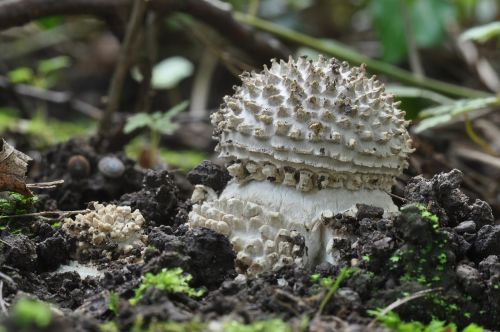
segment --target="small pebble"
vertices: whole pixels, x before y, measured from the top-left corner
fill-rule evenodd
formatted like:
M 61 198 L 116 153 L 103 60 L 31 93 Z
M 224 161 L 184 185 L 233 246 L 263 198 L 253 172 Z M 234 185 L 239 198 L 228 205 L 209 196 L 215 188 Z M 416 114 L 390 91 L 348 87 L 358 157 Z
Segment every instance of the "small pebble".
M 98 168 L 101 173 L 105 176 L 111 178 L 118 178 L 124 174 L 125 170 L 125 166 L 121 160 L 115 157 L 111 157 L 109 156 L 101 159 L 98 164 Z

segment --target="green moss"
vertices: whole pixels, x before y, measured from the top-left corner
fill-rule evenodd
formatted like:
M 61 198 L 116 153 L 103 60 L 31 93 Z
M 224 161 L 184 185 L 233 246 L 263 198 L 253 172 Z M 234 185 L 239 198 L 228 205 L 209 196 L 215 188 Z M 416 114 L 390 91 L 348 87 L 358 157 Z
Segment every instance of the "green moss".
M 199 291 L 194 289 L 189 286 L 189 282 L 192 278 L 192 276 L 188 274 L 184 274 L 182 268 L 174 268 L 172 269 L 163 269 L 160 273 L 156 274 L 148 273 L 144 276 L 142 281 L 138 288 L 135 289 L 134 297 L 129 300 L 132 305 L 136 305 L 140 301 L 147 290 L 151 288 L 159 289 L 168 293 L 183 293 L 191 297 L 200 297 L 204 295 L 205 291 L 201 289 Z
M 412 204 L 407 206 L 402 207 L 400 210 L 404 212 L 407 208 L 415 206 L 420 212 L 421 217 L 431 223 L 433 229 L 436 230 L 439 228 L 439 217 L 433 214 L 429 211 L 427 209 L 423 204 L 417 203 L 416 204 Z
M 458 331 L 456 324 L 433 319 L 430 323 L 426 324 L 417 321 L 405 322 L 400 319 L 399 315 L 391 311 L 382 315 L 381 310 L 373 310 L 368 312 L 373 316 L 384 326 L 392 331 L 399 332 L 454 332 Z M 465 332 L 481 332 L 485 329 L 474 324 L 470 324 L 461 331 Z
M 10 192 L 6 198 L 0 198 L 0 216 L 9 216 L 25 214 L 31 212 L 35 203 L 38 202 L 38 197 L 34 196 L 30 197 L 19 194 L 18 193 Z
M 43 328 L 49 326 L 52 320 L 52 313 L 49 305 L 43 302 L 26 299 L 20 299 L 15 305 L 13 309 L 13 316 L 14 320 L 19 327 L 24 328 L 34 327 Z
M 415 218 L 410 215 L 415 213 L 415 208 L 422 219 L 430 223 L 432 230 L 432 236 L 428 238 L 428 243 L 418 245 L 414 245 L 410 243 L 406 246 L 397 250 L 389 259 L 391 269 L 397 271 L 401 271 L 400 281 L 404 282 L 415 281 L 422 285 L 431 287 L 442 282 L 446 270 L 446 266 L 451 263 L 449 260 L 448 254 L 445 249 L 447 241 L 444 236 L 442 236 L 438 217 L 427 210 L 425 206 L 421 204 L 412 204 L 400 208 L 404 217 L 407 212 L 410 216 L 403 222 L 409 222 Z
M 114 291 L 110 291 L 108 299 L 108 309 L 112 311 L 116 317 L 117 316 L 119 315 L 119 298 L 118 294 Z
M 22 218 L 9 218 L 12 216 L 27 214 L 35 211 L 34 205 L 39 201 L 37 196 L 28 197 L 14 192 L 9 192 L 5 198 L 0 198 L 0 230 L 8 229 L 11 234 L 15 234 L 30 233 L 30 225 Z

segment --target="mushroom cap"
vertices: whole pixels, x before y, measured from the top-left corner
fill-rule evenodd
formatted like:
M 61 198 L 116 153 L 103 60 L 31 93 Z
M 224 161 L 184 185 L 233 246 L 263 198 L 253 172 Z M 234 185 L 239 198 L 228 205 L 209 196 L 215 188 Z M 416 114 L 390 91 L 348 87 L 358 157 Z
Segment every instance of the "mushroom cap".
M 280 168 L 291 167 L 300 170 L 309 170 L 316 174 L 322 172 L 352 174 L 365 174 L 369 176 L 393 177 L 399 175 L 408 165 L 406 160 L 409 153 L 413 151 L 409 134 L 407 130 L 408 122 L 404 118 L 405 113 L 398 108 L 399 103 L 394 101 L 392 95 L 385 93 L 384 85 L 372 77 L 367 79 L 364 67 L 351 67 L 345 62 L 320 56 L 318 60 L 310 60 L 302 56 L 295 62 L 291 57 L 288 62 L 272 60 L 272 66 L 258 73 L 242 73 L 243 85 L 236 87 L 234 96 L 226 96 L 220 110 L 212 115 L 212 122 L 216 128 L 213 136 L 219 141 L 216 150 L 229 163 L 236 161 L 252 161 L 264 165 L 268 163 Z

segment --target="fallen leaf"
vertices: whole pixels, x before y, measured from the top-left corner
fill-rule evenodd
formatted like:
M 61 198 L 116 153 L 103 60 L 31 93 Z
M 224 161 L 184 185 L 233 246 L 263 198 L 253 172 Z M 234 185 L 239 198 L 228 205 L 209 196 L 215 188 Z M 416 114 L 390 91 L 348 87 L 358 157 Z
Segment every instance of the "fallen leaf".
M 32 160 L 30 157 L 21 152 L 16 150 L 3 139 L 0 139 L 0 191 L 11 191 L 19 193 L 26 196 L 33 196 L 32 192 L 26 187 L 26 177 L 28 162 Z

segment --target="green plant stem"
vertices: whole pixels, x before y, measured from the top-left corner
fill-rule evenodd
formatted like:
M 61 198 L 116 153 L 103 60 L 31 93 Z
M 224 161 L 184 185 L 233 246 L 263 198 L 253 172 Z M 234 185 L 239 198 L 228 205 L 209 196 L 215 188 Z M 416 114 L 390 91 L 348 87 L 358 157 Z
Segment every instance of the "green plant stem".
M 292 30 L 256 17 L 241 13 L 235 11 L 234 18 L 241 23 L 249 25 L 261 30 L 272 34 L 287 41 L 299 44 L 316 50 L 323 53 L 343 59 L 358 65 L 364 63 L 369 71 L 386 75 L 407 84 L 424 88 L 450 96 L 466 98 L 474 98 L 490 96 L 487 92 L 463 87 L 456 85 L 428 78 L 420 78 L 410 72 L 381 61 L 372 59 L 353 50 L 341 43 L 334 41 L 324 41 Z
M 321 315 L 330 299 L 340 286 L 340 285 L 345 279 L 349 278 L 354 271 L 351 269 L 347 268 L 343 268 L 339 273 L 339 274 L 332 285 L 328 290 L 320 305 L 317 315 Z
M 157 130 L 153 129 L 151 129 L 150 136 L 150 140 L 149 145 L 150 150 L 154 155 L 155 158 L 159 156 L 159 145 L 161 137 L 161 135 Z
M 248 6 L 248 15 L 255 16 L 257 16 L 260 4 L 260 0 L 250 0 Z
M 487 153 L 491 155 L 496 156 L 498 155 L 492 147 L 483 139 L 476 133 L 472 125 L 472 123 L 470 119 L 467 114 L 466 112 L 464 115 L 464 120 L 465 130 L 467 134 L 472 141 L 479 146 Z

